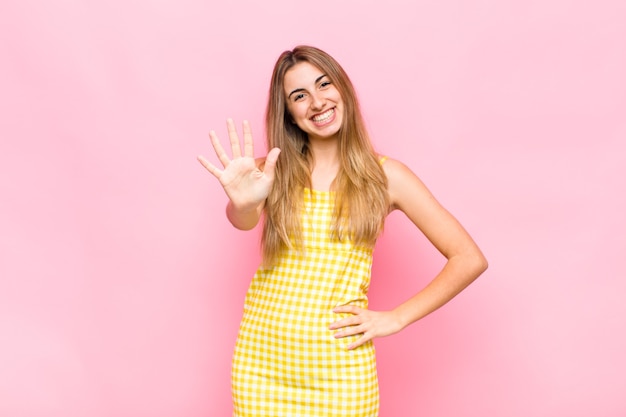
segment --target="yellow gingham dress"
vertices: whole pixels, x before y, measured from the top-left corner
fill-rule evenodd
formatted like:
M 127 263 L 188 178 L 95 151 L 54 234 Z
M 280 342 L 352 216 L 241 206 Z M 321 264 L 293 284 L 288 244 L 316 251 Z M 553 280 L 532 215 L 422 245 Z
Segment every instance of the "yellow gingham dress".
M 247 292 L 243 315 L 232 364 L 232 388 L 235 417 L 374 417 L 378 416 L 379 400 L 374 347 L 371 341 L 351 351 L 345 347 L 359 336 L 336 339 L 328 328 L 331 323 L 347 315 L 333 313 L 332 309 L 337 305 L 350 304 L 366 308 L 372 260 L 372 247 L 355 247 L 350 241 L 339 241 L 331 237 L 330 230 L 334 193 L 305 189 L 302 226 L 305 250 L 301 254 L 289 249 L 271 269 L 258 268 Z

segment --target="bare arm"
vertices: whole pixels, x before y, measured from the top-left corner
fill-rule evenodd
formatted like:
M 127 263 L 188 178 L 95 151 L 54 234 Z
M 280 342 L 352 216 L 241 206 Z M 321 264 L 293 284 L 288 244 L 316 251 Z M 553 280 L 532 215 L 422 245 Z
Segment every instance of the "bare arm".
M 386 336 L 397 332 L 434 311 L 449 301 L 478 277 L 487 267 L 486 259 L 470 236 L 456 219 L 437 201 L 418 177 L 402 163 L 389 158 L 383 166 L 388 179 L 388 188 L 392 209 L 400 209 L 420 229 L 429 240 L 447 259 L 445 266 L 430 282 L 426 287 L 391 311 L 376 312 L 349 305 L 337 307 L 334 311 L 338 313 L 352 313 L 353 315 L 331 324 L 330 329 L 337 329 L 336 337 L 344 337 L 362 333 L 362 337 L 347 347 L 352 349 L 375 337 Z
M 404 212 L 407 216 L 424 234 L 429 240 L 447 259 L 445 266 L 424 289 L 399 306 L 394 311 L 403 328 L 429 314 L 449 301 L 477 278 L 487 267 L 487 260 L 471 237 L 458 221 L 436 200 L 419 178 L 404 165 L 394 160 L 390 160 L 384 165 L 389 181 L 389 190 L 392 206 Z

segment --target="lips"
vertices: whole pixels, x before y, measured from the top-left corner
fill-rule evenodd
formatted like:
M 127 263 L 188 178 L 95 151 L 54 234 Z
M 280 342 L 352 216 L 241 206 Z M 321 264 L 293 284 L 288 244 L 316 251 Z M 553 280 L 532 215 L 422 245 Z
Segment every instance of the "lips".
M 335 107 L 332 108 L 322 113 L 317 114 L 311 117 L 310 119 L 315 125 L 320 126 L 327 124 L 333 121 L 335 116 Z

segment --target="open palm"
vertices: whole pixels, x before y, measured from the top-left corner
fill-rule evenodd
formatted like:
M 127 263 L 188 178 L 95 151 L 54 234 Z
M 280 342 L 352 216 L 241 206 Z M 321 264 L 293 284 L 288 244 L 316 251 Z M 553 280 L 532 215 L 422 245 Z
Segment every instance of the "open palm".
M 253 140 L 250 126 L 247 120 L 243 122 L 244 147 L 242 153 L 240 141 L 233 120 L 228 118 L 227 123 L 228 133 L 232 151 L 232 160 L 227 154 L 214 131 L 210 131 L 211 142 L 217 156 L 224 168 L 219 169 L 202 156 L 197 157 L 201 164 L 219 180 L 230 200 L 238 208 L 253 208 L 262 203 L 268 196 L 274 180 L 275 165 L 280 151 L 277 147 L 270 151 L 265 159 L 263 170 L 261 170 L 253 156 Z

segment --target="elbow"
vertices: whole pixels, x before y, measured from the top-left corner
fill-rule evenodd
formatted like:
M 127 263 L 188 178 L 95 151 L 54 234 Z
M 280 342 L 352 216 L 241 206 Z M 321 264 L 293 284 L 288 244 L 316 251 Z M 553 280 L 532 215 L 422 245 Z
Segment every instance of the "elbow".
M 484 273 L 488 268 L 488 261 L 483 256 L 483 264 L 482 262 L 481 267 L 480 274 Z
M 476 274 L 476 277 L 480 276 L 483 273 L 488 269 L 488 262 L 486 258 L 482 253 L 483 252 L 478 251 L 474 258 L 474 270 Z
M 488 261 L 479 248 L 475 247 L 466 252 L 461 258 L 463 261 L 462 268 L 465 272 L 468 280 L 471 282 L 478 278 L 482 274 L 487 270 L 488 266 Z

